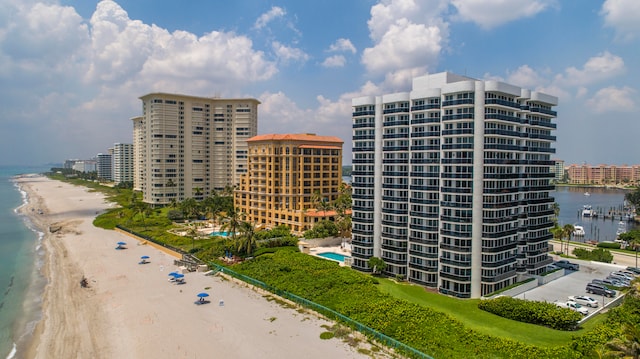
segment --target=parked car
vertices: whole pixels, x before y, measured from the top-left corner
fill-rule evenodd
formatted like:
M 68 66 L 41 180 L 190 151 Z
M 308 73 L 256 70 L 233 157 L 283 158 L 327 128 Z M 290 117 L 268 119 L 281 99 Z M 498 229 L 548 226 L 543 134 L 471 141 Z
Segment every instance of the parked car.
M 605 279 L 605 280 L 609 280 L 613 282 L 615 286 L 622 287 L 630 286 L 630 281 L 624 278 L 615 276 L 610 276 Z
M 604 285 L 612 286 L 617 287 L 624 287 L 625 285 L 618 279 L 620 278 L 608 277 L 603 280 Z
M 624 273 L 620 271 L 610 272 L 610 276 L 619 277 L 626 279 L 629 281 L 631 281 L 636 278 L 635 277 L 635 276 Z
M 563 308 L 567 308 L 573 310 L 582 314 L 583 315 L 588 315 L 588 310 L 584 307 L 578 303 L 574 301 L 568 301 L 566 302 L 556 302 L 556 305 Z
M 621 270 L 617 271 L 620 272 L 624 274 L 633 277 L 631 278 L 635 278 L 639 275 L 631 271 L 624 269 L 625 270 Z
M 593 279 L 591 282 L 591 283 L 596 284 L 602 285 L 606 285 L 602 279 Z
M 579 270 L 579 265 L 576 263 L 569 262 L 568 260 L 560 260 L 554 263 L 554 264 L 558 267 L 571 270 L 575 270 L 575 271 Z
M 593 308 L 597 308 L 599 304 L 598 301 L 588 296 L 570 296 L 568 297 L 569 301 L 573 301 L 581 305 Z
M 638 267 L 626 267 L 626 270 L 634 273 L 637 275 L 640 275 L 640 268 Z
M 585 289 L 587 293 L 592 294 L 599 295 L 603 295 L 609 297 L 615 297 L 616 295 L 616 291 L 607 288 L 606 286 L 597 284 L 589 283 L 588 282 Z

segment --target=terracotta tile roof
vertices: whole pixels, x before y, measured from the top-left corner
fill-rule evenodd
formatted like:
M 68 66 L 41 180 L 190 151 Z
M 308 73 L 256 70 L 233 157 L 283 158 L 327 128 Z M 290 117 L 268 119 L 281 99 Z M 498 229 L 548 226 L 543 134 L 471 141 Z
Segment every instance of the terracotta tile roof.
M 335 136 L 319 136 L 312 134 L 264 134 L 255 136 L 247 140 L 247 142 L 262 141 L 298 141 L 321 142 L 325 142 L 344 143 L 344 141 L 339 138 Z

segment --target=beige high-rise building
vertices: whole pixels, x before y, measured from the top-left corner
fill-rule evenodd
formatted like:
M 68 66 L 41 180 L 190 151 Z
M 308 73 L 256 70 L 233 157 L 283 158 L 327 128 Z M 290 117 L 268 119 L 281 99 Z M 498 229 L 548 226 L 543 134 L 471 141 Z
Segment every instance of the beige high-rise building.
M 155 205 L 166 205 L 174 199 L 179 202 L 189 198 L 201 199 L 228 186 L 234 186 L 239 183 L 239 176 L 247 172 L 247 140 L 257 134 L 257 109 L 260 101 L 250 98 L 229 99 L 200 97 L 185 95 L 162 93 L 151 93 L 140 97 L 144 106 L 142 116 L 133 118 L 135 170 L 134 188 L 143 191 L 143 201 Z
M 245 214 L 244 220 L 254 224 L 259 228 L 272 228 L 279 225 L 287 225 L 295 233 L 300 233 L 313 227 L 314 223 L 331 216 L 330 210 L 325 213 L 316 211 L 317 200 L 332 202 L 338 197 L 342 178 L 342 140 L 332 136 L 318 136 L 311 134 L 267 134 L 254 137 L 247 141 L 249 146 L 248 173 L 242 176 L 238 187 L 234 192 L 234 207 Z

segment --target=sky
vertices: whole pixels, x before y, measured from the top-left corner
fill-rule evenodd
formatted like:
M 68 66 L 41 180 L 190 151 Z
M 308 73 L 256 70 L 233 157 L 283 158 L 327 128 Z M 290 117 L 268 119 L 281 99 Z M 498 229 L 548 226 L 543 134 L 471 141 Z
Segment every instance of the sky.
M 208 0 L 171 1 L 159 0 L 0 0 L 0 165 L 61 163 L 66 159 L 89 159 L 118 143 L 132 143 L 132 118 L 142 114 L 141 96 L 155 91 L 210 97 L 250 97 L 261 101 L 258 111 L 258 133 L 311 133 L 342 138 L 345 164 L 351 164 L 351 100 L 356 97 L 410 91 L 412 77 L 445 71 L 480 79 L 494 79 L 559 97 L 555 158 L 570 164 L 640 164 L 640 0 L 326 0 L 322 1 Z

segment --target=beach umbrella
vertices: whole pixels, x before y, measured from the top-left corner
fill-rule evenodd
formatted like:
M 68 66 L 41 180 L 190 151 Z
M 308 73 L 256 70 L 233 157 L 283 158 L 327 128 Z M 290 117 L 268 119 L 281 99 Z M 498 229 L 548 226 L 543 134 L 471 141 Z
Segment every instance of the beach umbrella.
M 199 297 L 202 298 L 208 297 L 209 295 L 208 293 L 202 292 L 196 295 Z
M 174 277 L 180 273 L 176 272 L 171 272 L 167 274 L 169 275 L 167 276 L 174 276 Z
M 141 259 L 149 259 L 150 257 L 146 255 L 142 256 L 141 255 Z
M 176 278 L 183 278 L 184 276 L 184 274 L 178 273 L 177 273 L 173 276 Z
M 119 242 L 116 244 L 121 245 L 126 245 L 126 242 Z

